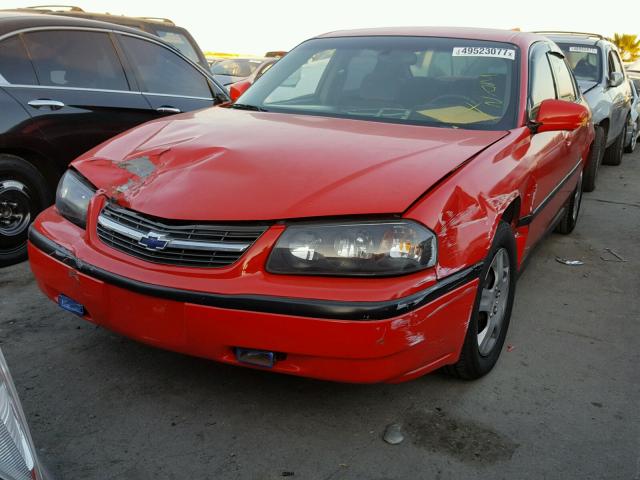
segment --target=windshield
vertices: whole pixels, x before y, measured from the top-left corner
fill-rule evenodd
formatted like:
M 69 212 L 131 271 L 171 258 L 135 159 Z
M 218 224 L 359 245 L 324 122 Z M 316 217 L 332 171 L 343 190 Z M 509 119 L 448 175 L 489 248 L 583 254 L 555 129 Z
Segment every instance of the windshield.
M 178 50 L 185 56 L 196 64 L 200 64 L 200 59 L 195 49 L 186 36 L 176 31 L 164 30 L 155 27 L 156 35 L 158 36 L 163 40 L 171 45 Z
M 599 49 L 592 46 L 576 44 L 557 43 L 565 55 L 570 65 L 577 80 L 595 82 L 599 82 L 601 77 L 601 58 Z
M 220 62 L 212 66 L 211 70 L 214 75 L 224 75 L 238 77 L 249 77 L 264 61 L 260 59 L 232 59 Z
M 628 65 L 626 68 L 630 71 L 640 72 L 640 60 L 638 60 Z
M 238 108 L 250 106 L 261 110 L 322 115 L 400 123 L 496 130 L 514 128 L 517 99 L 517 74 L 519 62 L 517 47 L 511 44 L 483 41 L 425 37 L 400 37 L 379 36 L 316 39 L 305 42 L 279 61 L 264 78 L 242 96 Z

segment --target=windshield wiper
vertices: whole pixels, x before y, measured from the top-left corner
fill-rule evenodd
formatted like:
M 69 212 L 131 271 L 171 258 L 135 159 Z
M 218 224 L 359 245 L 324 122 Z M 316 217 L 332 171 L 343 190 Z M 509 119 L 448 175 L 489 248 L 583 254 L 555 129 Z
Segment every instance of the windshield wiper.
M 268 110 L 254 105 L 244 104 L 240 104 L 236 103 L 231 106 L 231 108 L 243 110 L 254 111 L 264 112 L 268 112 Z

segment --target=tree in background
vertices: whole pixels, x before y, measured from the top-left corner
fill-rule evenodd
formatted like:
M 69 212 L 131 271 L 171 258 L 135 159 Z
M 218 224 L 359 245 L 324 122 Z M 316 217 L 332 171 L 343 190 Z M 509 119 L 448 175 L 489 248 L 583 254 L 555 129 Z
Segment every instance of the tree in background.
M 627 34 L 621 34 L 615 33 L 613 38 L 611 40 L 618 48 L 622 57 L 622 60 L 626 62 L 630 62 L 634 61 L 640 57 L 640 39 L 638 39 L 637 35 Z

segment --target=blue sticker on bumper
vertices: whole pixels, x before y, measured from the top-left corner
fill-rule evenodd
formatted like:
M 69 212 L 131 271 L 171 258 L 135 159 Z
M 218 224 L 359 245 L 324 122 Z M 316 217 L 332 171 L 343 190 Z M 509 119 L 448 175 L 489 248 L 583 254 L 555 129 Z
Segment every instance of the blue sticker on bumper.
M 58 297 L 58 305 L 63 309 L 75 314 L 79 316 L 85 316 L 85 309 L 83 305 L 64 295 L 60 294 Z

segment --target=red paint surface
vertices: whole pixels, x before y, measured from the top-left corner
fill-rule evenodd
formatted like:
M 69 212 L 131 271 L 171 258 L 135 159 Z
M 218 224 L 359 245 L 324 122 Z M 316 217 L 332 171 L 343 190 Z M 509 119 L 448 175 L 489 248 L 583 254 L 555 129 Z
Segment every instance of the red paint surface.
M 199 220 L 271 220 L 317 216 L 398 213 L 403 211 L 431 185 L 480 150 L 504 136 L 506 132 L 458 130 L 289 114 L 252 112 L 220 108 L 212 108 L 146 124 L 130 136 L 125 135 L 105 144 L 74 163 L 74 167 L 98 186 L 116 195 L 122 205 L 152 215 L 165 218 Z M 118 165 L 122 160 L 147 156 L 158 168 L 144 180 L 137 178 Z M 120 195 L 115 189 L 134 179 L 134 185 Z
M 29 251 L 31 266 L 40 288 L 55 302 L 60 292 L 83 304 L 87 312 L 86 319 L 121 334 L 155 346 L 237 365 L 233 350 L 234 346 L 287 353 L 286 360 L 278 361 L 273 370 L 278 372 L 346 382 L 376 382 L 408 380 L 413 371 L 425 366 L 436 368 L 457 358 L 475 295 L 477 281 L 461 287 L 431 303 L 407 314 L 389 320 L 371 321 L 339 321 L 231 310 L 187 304 L 143 296 L 112 286 L 78 273 L 30 245 Z
M 491 132 L 424 127 L 299 115 L 252 112 L 215 108 L 144 124 L 88 152 L 72 165 L 102 190 L 91 204 L 86 232 L 61 218 L 52 206 L 37 219 L 34 228 L 90 264 L 128 278 L 162 286 L 224 294 L 256 294 L 342 301 L 373 301 L 394 299 L 422 290 L 443 277 L 483 260 L 505 210 L 516 201 L 520 205 L 515 219 L 531 214 L 581 159 L 586 161 L 594 130 L 587 118 L 577 129 L 534 133 L 526 126 L 527 62 L 522 62 L 519 125 L 512 130 Z M 93 280 L 46 256 L 30 245 L 30 263 L 43 291 L 53 300 L 62 292 L 87 306 L 88 319 L 127 336 L 164 348 L 235 364 L 231 349 L 236 346 L 285 352 L 288 359 L 277 364 L 275 371 L 335 380 L 361 382 L 406 380 L 457 361 L 475 295 L 477 280 L 411 313 L 390 320 L 370 322 L 335 321 L 210 308 L 145 297 Z M 97 215 L 107 195 L 129 208 L 162 218 L 219 221 L 272 221 L 303 218 L 355 216 L 401 216 L 419 221 L 437 233 L 439 250 L 438 263 L 433 269 L 395 278 L 334 278 L 270 275 L 264 267 L 270 251 L 285 225 L 275 222 L 235 265 L 218 269 L 198 269 L 150 264 L 107 247 L 98 240 L 95 228 Z M 579 168 L 530 225 L 515 229 L 519 262 L 542 236 L 577 184 Z M 457 36 L 516 42 L 526 59 L 529 45 L 542 37 L 512 32 L 499 33 L 467 29 L 455 31 Z M 121 161 L 147 156 L 155 166 L 151 174 L 141 179 L 120 166 Z M 552 113 L 568 122 L 578 109 L 556 101 Z M 440 30 L 410 29 L 401 34 L 426 34 Z

